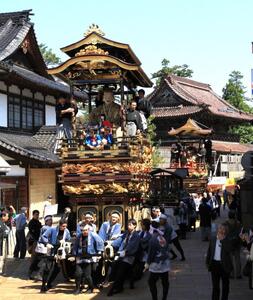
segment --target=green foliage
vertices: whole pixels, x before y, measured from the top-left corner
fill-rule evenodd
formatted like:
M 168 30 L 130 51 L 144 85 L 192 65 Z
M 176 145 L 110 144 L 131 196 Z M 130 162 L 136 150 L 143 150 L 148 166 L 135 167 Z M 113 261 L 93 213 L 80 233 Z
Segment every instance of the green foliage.
M 152 155 L 152 160 L 153 166 L 154 168 L 163 163 L 164 161 L 163 157 L 161 155 L 159 150 L 158 149 L 159 143 L 157 143 L 155 142 L 156 134 L 156 126 L 153 122 L 154 117 L 150 116 L 147 121 L 148 122 L 147 135 L 147 139 L 148 139 L 150 143 L 155 149 Z
M 167 75 L 172 74 L 183 77 L 192 77 L 193 71 L 194 70 L 191 70 L 187 64 L 170 66 L 170 61 L 166 59 L 163 59 L 161 63 L 162 67 L 161 69 L 156 72 L 152 74 L 152 79 L 156 79 L 156 85 L 158 86 L 161 82 L 161 80 L 167 76 Z
M 230 128 L 229 132 L 231 133 L 238 134 L 240 137 L 240 142 L 243 143 L 252 143 L 253 141 L 253 126 L 249 124 L 244 124 L 246 125 L 241 125 L 235 126 Z
M 42 43 L 38 45 L 40 46 L 39 47 L 43 58 L 47 67 L 50 66 L 56 65 L 60 63 L 61 62 L 60 58 L 56 56 L 57 55 L 52 52 L 52 49 L 48 49 L 48 45 L 47 47 L 46 45 Z
M 231 104 L 236 108 L 242 111 L 250 113 L 253 113 L 253 109 L 246 103 L 245 94 L 245 88 L 242 83 L 243 75 L 238 71 L 234 71 L 230 73 L 228 82 L 223 90 L 223 98 Z M 249 124 L 242 124 L 244 125 L 231 126 L 229 132 L 232 133 L 236 134 L 240 136 L 240 142 L 243 143 L 252 143 L 253 141 L 253 126 Z
M 246 103 L 245 96 L 245 88 L 242 83 L 243 75 L 238 71 L 232 71 L 229 76 L 229 78 L 228 82 L 224 88 L 223 89 L 223 98 L 236 108 L 245 112 L 253 112 L 253 109 Z

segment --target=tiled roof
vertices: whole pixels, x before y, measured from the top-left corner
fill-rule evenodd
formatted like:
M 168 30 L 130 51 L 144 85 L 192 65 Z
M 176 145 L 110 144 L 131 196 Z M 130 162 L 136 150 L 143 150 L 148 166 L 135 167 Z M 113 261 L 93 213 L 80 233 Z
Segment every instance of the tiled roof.
M 50 94 L 56 95 L 61 93 L 68 94 L 70 93 L 70 87 L 61 83 L 51 80 L 23 67 L 17 65 L 4 62 L 0 62 L 0 69 L 3 69 L 9 72 L 9 77 L 15 77 L 16 81 L 21 80 L 34 88 L 36 85 L 36 90 L 39 91 L 46 91 Z M 74 91 L 74 96 L 78 99 L 83 100 L 83 101 L 88 99 L 88 95 L 84 92 Z
M 5 131 L 0 132 L 0 148 L 6 149 L 7 151 L 15 153 L 26 158 L 40 162 L 49 163 L 58 163 L 59 161 L 58 157 L 53 153 L 53 149 L 54 141 L 56 133 L 56 127 L 50 126 L 43 126 L 35 135 L 31 135 L 24 133 L 12 133 Z
M 38 86 L 39 86 L 46 89 L 56 91 L 59 93 L 64 93 L 69 94 L 70 92 L 70 87 L 68 86 L 52 80 L 50 80 L 33 72 L 33 71 L 26 69 L 20 66 L 14 65 L 12 67 L 12 72 L 14 73 L 21 78 L 32 82 Z M 74 91 L 74 96 L 79 99 L 83 100 L 87 100 L 88 99 L 88 95 L 84 92 Z
M 202 83 L 185 78 L 180 77 L 171 75 L 166 79 L 167 84 L 171 87 L 173 87 L 175 91 L 187 101 L 188 101 L 192 104 L 203 105 L 207 105 L 210 112 L 214 114 L 231 118 L 243 119 L 249 121 L 253 120 L 253 115 L 251 114 L 245 113 L 237 109 L 230 104 L 219 96 L 211 89 L 210 85 Z
M 175 117 L 184 115 L 186 116 L 195 114 L 200 112 L 203 111 L 204 108 L 203 107 L 195 106 L 178 106 L 176 107 L 158 108 L 153 108 L 152 111 L 152 115 L 157 118 L 171 117 L 175 116 Z
M 212 149 L 217 152 L 228 153 L 244 153 L 248 151 L 253 151 L 253 145 L 247 144 L 233 143 L 213 141 L 212 144 Z
M 211 89 L 210 85 L 192 80 L 187 78 L 180 77 L 173 75 L 169 75 L 159 87 L 152 94 L 149 98 L 155 107 L 156 100 L 160 101 L 159 100 L 159 93 L 161 93 L 164 88 L 171 90 L 178 96 L 182 99 L 182 103 L 186 103 L 185 108 L 186 110 L 192 106 L 201 107 L 205 106 L 206 108 L 211 114 L 229 118 L 234 119 L 246 121 L 253 121 L 253 115 L 248 113 L 243 112 L 237 109 L 230 104 L 219 96 Z M 168 106 L 163 108 L 164 110 L 170 109 Z M 183 115 L 185 112 L 183 109 L 182 111 Z
M 32 26 L 29 17 L 30 13 L 29 9 L 24 11 L 17 12 L 11 13 L 1 13 L 0 16 L 0 60 L 3 60 L 12 54 L 18 48 L 25 38 L 29 31 Z

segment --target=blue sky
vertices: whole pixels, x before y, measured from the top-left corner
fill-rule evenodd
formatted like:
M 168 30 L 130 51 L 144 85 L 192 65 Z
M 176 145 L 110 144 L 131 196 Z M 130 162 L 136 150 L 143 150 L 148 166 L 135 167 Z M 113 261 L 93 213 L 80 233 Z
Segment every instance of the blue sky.
M 21 10 L 32 8 L 35 15 L 31 18 L 35 24 L 35 29 L 38 41 L 45 43 L 63 59 L 67 57 L 58 49 L 82 38 L 84 33 L 90 24 L 95 23 L 100 26 L 108 38 L 129 44 L 142 62 L 145 72 L 149 75 L 160 68 L 161 59 L 166 58 L 174 64 L 180 64 L 187 63 L 194 70 L 193 79 L 211 84 L 214 90 L 220 94 L 228 78 L 229 73 L 233 70 L 240 70 L 244 76 L 244 84 L 247 89 L 247 96 L 250 96 L 250 71 L 253 66 L 253 55 L 251 51 L 251 41 L 253 41 L 253 21 L 252 17 L 253 7 L 253 0 L 234 1 L 230 0 L 214 0 L 210 1 L 202 0 L 129 0 L 125 1 L 115 0 L 96 0 L 91 1 L 85 0 L 1 0 L 0 7 L 2 12 Z

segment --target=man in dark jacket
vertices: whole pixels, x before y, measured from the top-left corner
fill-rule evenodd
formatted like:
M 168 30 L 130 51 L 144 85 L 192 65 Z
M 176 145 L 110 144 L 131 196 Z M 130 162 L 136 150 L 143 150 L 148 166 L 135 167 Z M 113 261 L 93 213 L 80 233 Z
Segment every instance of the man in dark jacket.
M 242 226 L 241 226 L 240 222 L 236 219 L 236 212 L 234 211 L 229 211 L 228 215 L 228 219 L 225 223 L 228 227 L 228 238 L 231 242 L 233 248 L 230 255 L 233 263 L 233 271 L 231 275 L 232 277 L 240 279 L 242 277 L 241 274 L 241 261 L 240 257 L 241 243 L 240 235 Z
M 33 217 L 32 218 L 29 222 L 28 225 L 29 233 L 28 248 L 28 252 L 31 254 L 32 258 L 31 263 L 28 274 L 28 275 L 32 280 L 34 278 L 31 276 L 33 272 L 39 269 L 38 265 L 39 261 L 38 262 L 36 265 L 35 261 L 37 260 L 35 257 L 35 249 L 40 236 L 40 231 L 42 227 L 42 225 L 40 221 L 39 220 L 39 212 L 38 210 L 34 210 L 32 213 Z
M 206 264 L 209 272 L 211 272 L 213 289 L 212 296 L 212 300 L 220 300 L 220 279 L 222 282 L 222 295 L 221 300 L 228 300 L 229 288 L 229 275 L 233 268 L 230 254 L 232 248 L 230 240 L 227 238 L 228 230 L 226 224 L 221 224 L 218 228 L 217 236 L 212 238 L 210 242 L 206 258 Z
M 137 223 L 133 218 L 128 221 L 128 230 L 122 235 L 114 241 L 113 241 L 112 245 L 118 252 L 120 257 L 116 263 L 115 268 L 115 280 L 107 296 L 111 296 L 116 293 L 120 293 L 123 289 L 124 283 L 126 279 L 130 274 L 135 259 L 135 255 L 137 254 L 139 247 L 140 241 L 140 237 L 138 232 L 136 231 Z
M 201 235 L 202 241 L 208 241 L 210 237 L 211 225 L 211 214 L 212 210 L 210 206 L 209 206 L 207 202 L 207 198 L 205 196 L 205 192 L 202 199 L 202 202 L 199 207 L 200 223 L 201 231 Z
M 151 114 L 152 106 L 150 102 L 150 101 L 145 99 L 145 91 L 142 89 L 141 88 L 138 92 L 139 99 L 137 105 L 137 110 L 143 112 L 145 116 L 145 118 L 149 118 L 150 114 Z
M 126 119 L 127 135 L 130 136 L 134 136 L 139 133 L 143 131 L 142 119 L 139 112 L 136 110 L 137 104 L 135 101 L 131 101 L 129 109 L 127 110 Z

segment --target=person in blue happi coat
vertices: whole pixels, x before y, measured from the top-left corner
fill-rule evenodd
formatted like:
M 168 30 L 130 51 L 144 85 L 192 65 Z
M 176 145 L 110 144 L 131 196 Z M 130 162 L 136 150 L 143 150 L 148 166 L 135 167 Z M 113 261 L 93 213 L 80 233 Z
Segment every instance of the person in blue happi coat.
M 76 285 L 75 294 L 79 294 L 81 290 L 81 284 L 84 279 L 88 284 L 88 290 L 90 289 L 91 292 L 93 292 L 94 286 L 92 278 L 92 264 L 94 261 L 94 257 L 100 254 L 104 249 L 104 242 L 99 236 L 99 235 L 92 231 L 88 224 L 80 227 L 82 233 L 78 235 L 73 248 L 73 254 L 76 258 L 76 264 L 75 279 Z M 69 260 L 73 260 L 72 256 Z
M 84 225 L 88 225 L 90 226 L 90 230 L 96 233 L 96 225 L 92 222 L 94 221 L 94 217 L 93 217 L 92 213 L 89 212 L 87 213 L 86 214 L 82 216 L 82 220 L 77 224 L 76 229 L 76 234 L 77 236 L 81 234 L 82 230 L 81 232 L 81 227 L 86 226 Z
M 21 209 L 21 213 L 16 216 L 13 220 L 13 224 L 16 228 L 16 245 L 14 251 L 14 258 L 17 258 L 24 259 L 26 255 L 26 243 L 25 232 L 25 228 L 27 225 L 27 209 L 26 207 L 22 207 Z
M 68 241 L 72 240 L 71 239 L 70 233 L 67 227 L 67 221 L 63 219 L 61 219 L 58 226 L 56 227 L 49 227 L 41 236 L 39 240 L 42 243 L 47 247 L 49 255 L 48 253 L 47 263 L 43 266 L 42 271 L 42 282 L 41 293 L 44 293 L 51 288 L 52 288 L 52 283 L 60 272 L 60 269 L 58 265 L 55 261 L 54 256 L 57 252 L 58 247 L 59 248 L 61 240 Z
M 120 217 L 119 213 L 117 212 L 113 212 L 110 217 L 110 220 L 103 223 L 99 231 L 99 235 L 102 239 L 104 242 L 115 239 L 116 238 L 121 234 L 121 224 L 119 223 Z
M 137 224 L 136 220 L 130 219 L 128 222 L 128 230 L 114 241 L 112 243 L 113 247 L 117 250 L 120 256 L 116 263 L 114 267 L 115 276 L 115 280 L 109 292 L 108 291 L 108 296 L 111 296 L 116 293 L 120 293 L 123 289 L 124 283 L 130 273 L 132 269 L 133 264 L 135 260 L 135 256 L 138 251 L 140 243 L 140 238 L 139 234 L 136 230 Z

